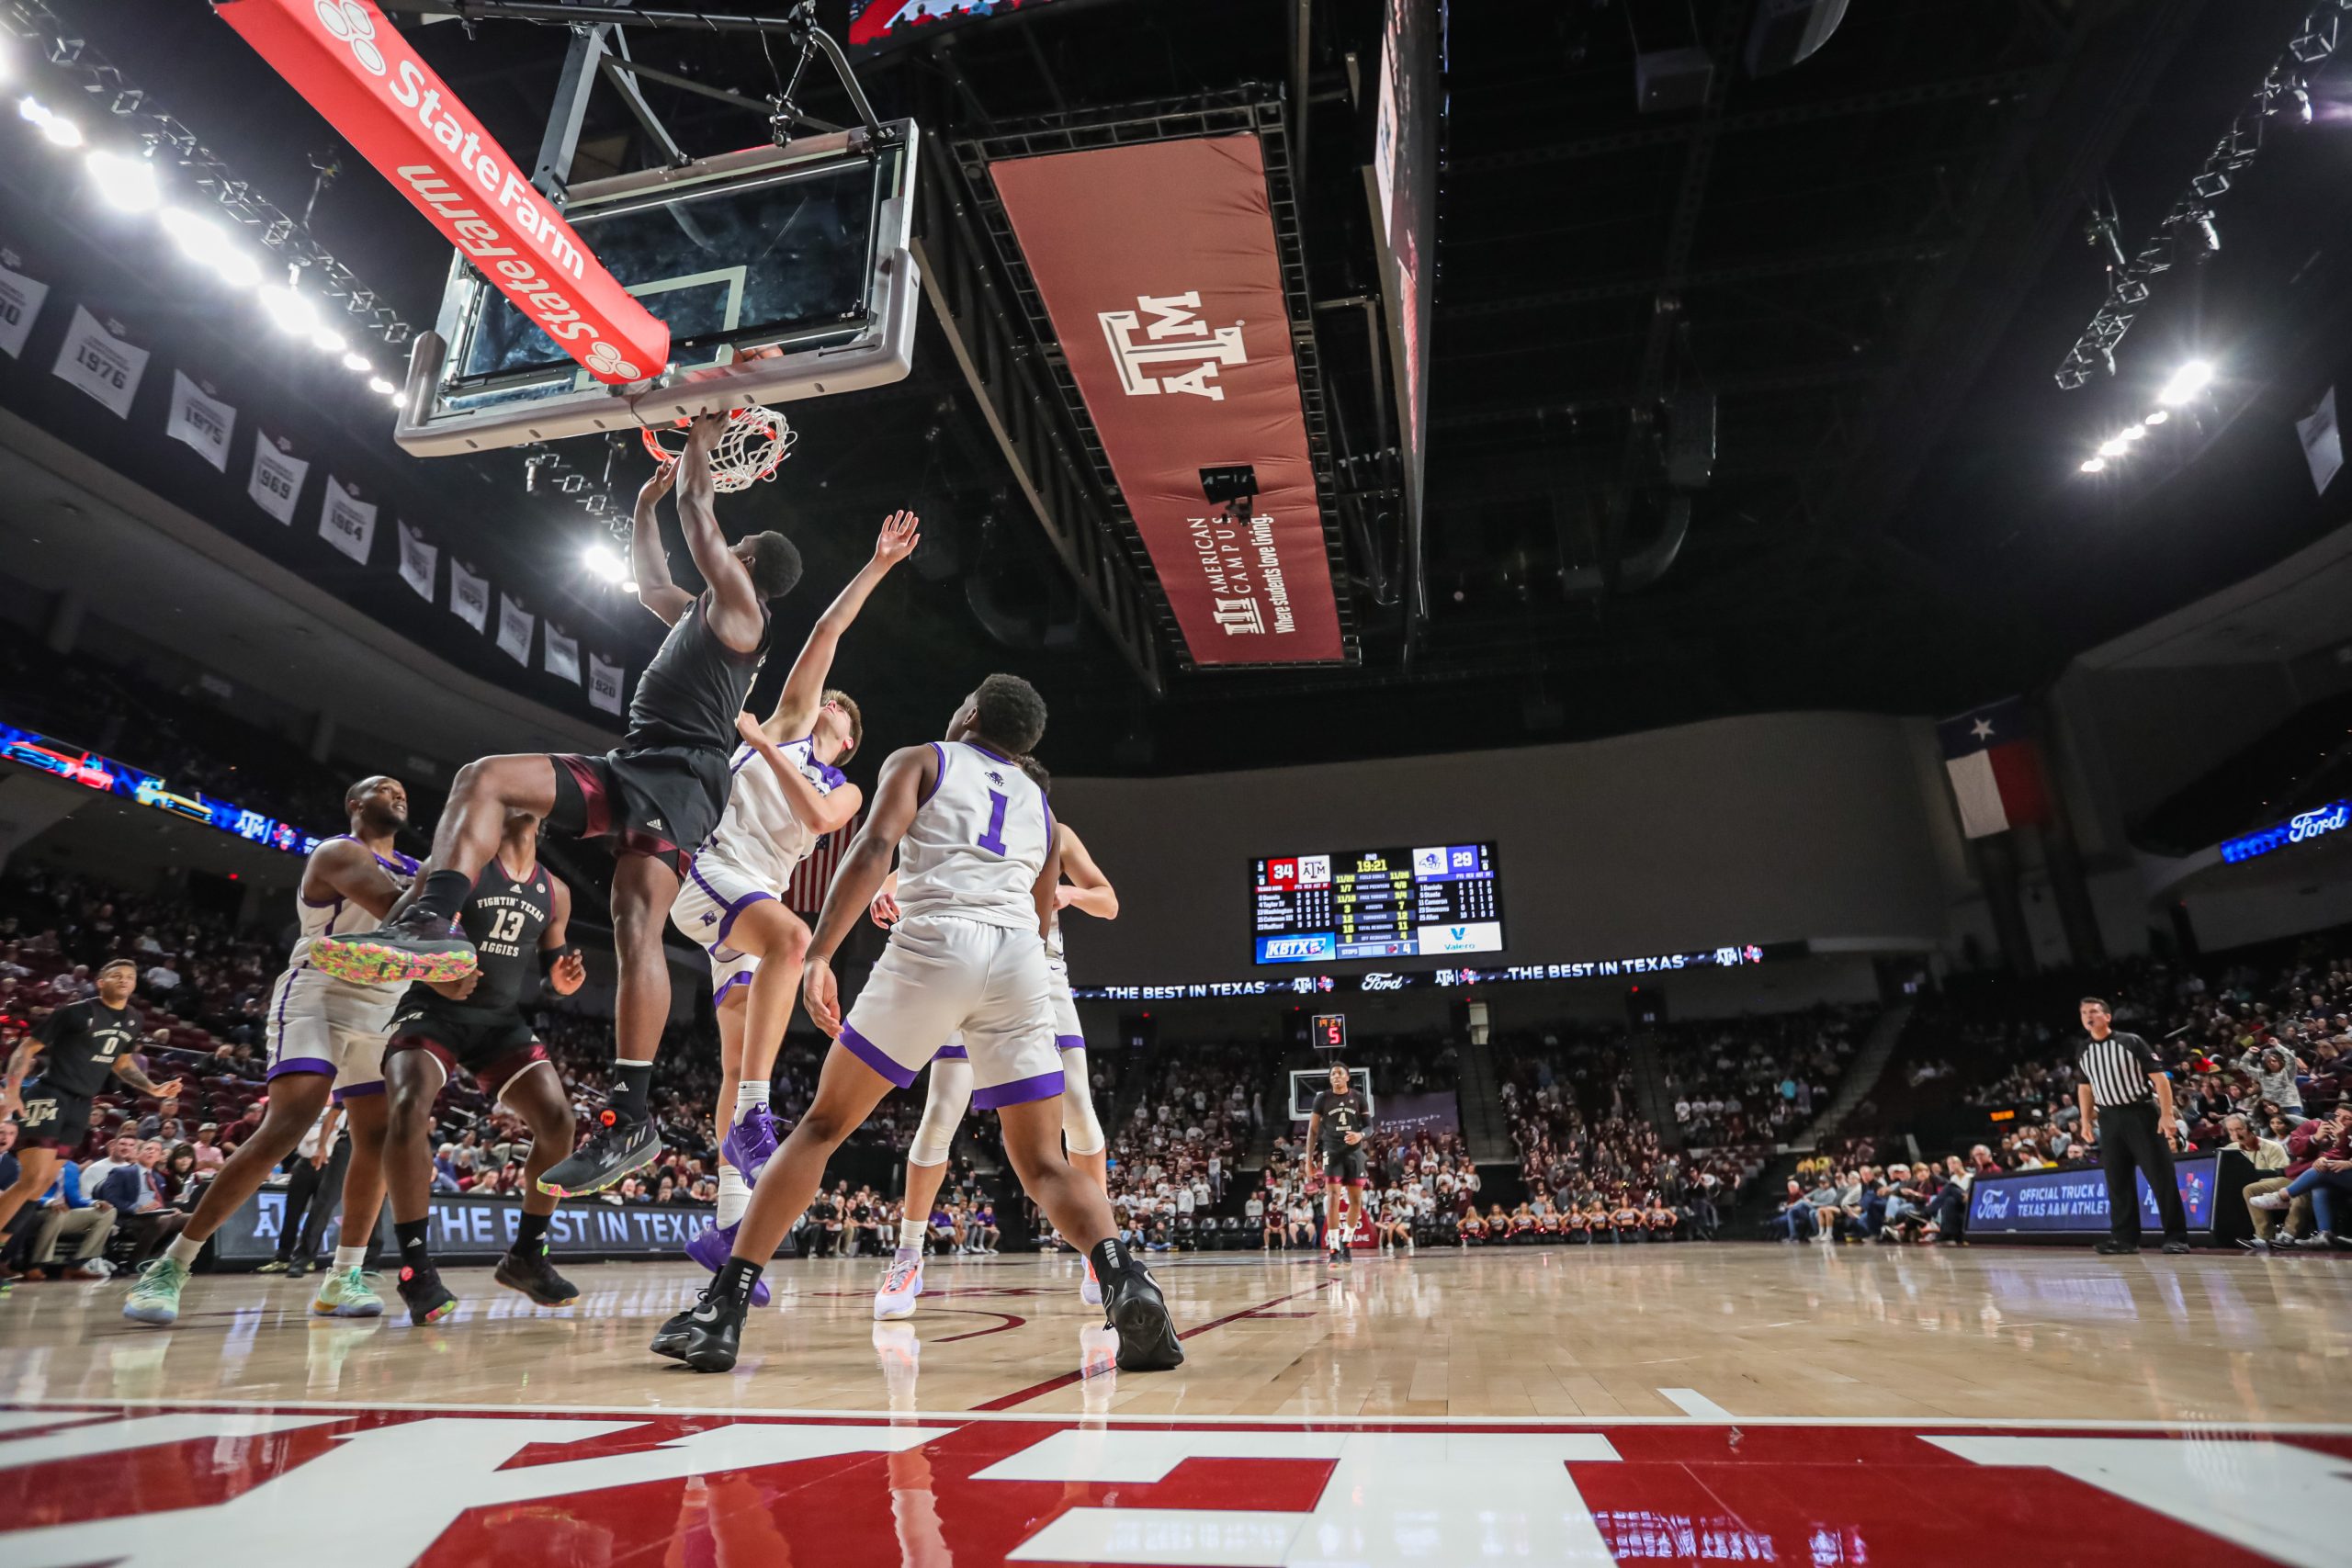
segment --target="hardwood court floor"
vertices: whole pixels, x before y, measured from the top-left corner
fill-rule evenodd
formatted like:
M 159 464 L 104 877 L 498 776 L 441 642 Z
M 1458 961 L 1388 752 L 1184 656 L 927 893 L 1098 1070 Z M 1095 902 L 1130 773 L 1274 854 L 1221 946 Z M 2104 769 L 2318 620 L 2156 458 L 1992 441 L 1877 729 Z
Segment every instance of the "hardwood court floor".
M 2083 1249 L 1882 1250 L 1728 1246 L 1470 1252 L 1360 1259 L 1336 1278 L 1309 1256 L 1204 1255 L 1158 1260 L 1190 1358 L 1176 1373 L 1079 1375 L 1100 1314 L 1080 1305 L 1075 1262 L 1014 1258 L 934 1262 L 921 1314 L 905 1325 L 870 1321 L 876 1263 L 783 1263 L 735 1373 L 703 1377 L 650 1357 L 644 1342 L 704 1278 L 684 1265 L 580 1268 L 581 1303 L 543 1314 L 468 1269 L 449 1274 L 467 1306 L 440 1326 L 311 1318 L 307 1284 L 250 1276 L 198 1279 L 168 1332 L 122 1323 L 119 1284 L 23 1286 L 0 1305 L 0 1566 L 314 1562 L 360 1568 L 499 1562 L 503 1568 L 757 1568 L 876 1563 L 983 1568 L 1019 1562 L 1286 1566 L 1747 1562 L 1955 1565 L 2012 1561 L 2124 1568 L 2329 1561 L 2352 1509 L 2352 1258 L 2097 1258 Z
M 1122 1376 L 1109 1410 L 1133 1416 L 1330 1417 L 1677 1416 L 1695 1410 L 1748 1417 L 2290 1423 L 2352 1419 L 2352 1258 L 2097 1258 L 2086 1249 L 1907 1249 L 1685 1245 L 1618 1248 L 1503 1249 L 1361 1258 L 1337 1275 L 1306 1254 L 1204 1254 L 1152 1260 L 1186 1337 L 1188 1365 L 1173 1373 Z M 697 1376 L 645 1353 L 646 1340 L 707 1278 L 685 1264 L 572 1267 L 580 1303 L 546 1312 L 492 1284 L 486 1269 L 447 1272 L 464 1305 L 442 1325 L 411 1328 L 385 1280 L 390 1312 L 380 1320 L 313 1319 L 311 1283 L 254 1275 L 198 1276 L 176 1328 L 156 1331 L 119 1319 L 120 1283 L 22 1285 L 0 1305 L 0 1402 L 40 1398 L 406 1401 L 592 1408 L 905 1409 L 903 1352 L 877 1357 L 869 1306 L 878 1262 L 785 1261 L 771 1271 L 776 1303 L 754 1316 L 733 1374 Z M 1080 1302 L 1074 1259 L 932 1259 L 912 1333 L 921 1410 L 1082 1413 L 1080 1332 L 1101 1317 Z

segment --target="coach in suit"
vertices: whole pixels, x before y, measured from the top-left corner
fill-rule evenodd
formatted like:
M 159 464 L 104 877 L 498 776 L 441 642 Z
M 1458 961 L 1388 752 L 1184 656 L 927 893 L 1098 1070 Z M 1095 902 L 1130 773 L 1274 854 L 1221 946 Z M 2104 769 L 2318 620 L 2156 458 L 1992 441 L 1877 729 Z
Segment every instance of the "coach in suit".
M 2078 1010 L 2086 1035 L 2076 1056 L 2081 1137 L 2097 1145 L 2104 1170 L 2110 1217 L 2110 1237 L 2097 1244 L 2096 1251 L 2109 1256 L 2138 1251 L 2142 1233 L 2135 1175 L 2144 1175 L 2153 1192 L 2164 1227 L 2164 1253 L 2188 1254 L 2187 1224 L 2170 1153 L 2179 1131 L 2169 1079 L 2145 1040 L 2135 1033 L 2114 1032 L 2108 1002 L 2099 998 L 2084 998 Z

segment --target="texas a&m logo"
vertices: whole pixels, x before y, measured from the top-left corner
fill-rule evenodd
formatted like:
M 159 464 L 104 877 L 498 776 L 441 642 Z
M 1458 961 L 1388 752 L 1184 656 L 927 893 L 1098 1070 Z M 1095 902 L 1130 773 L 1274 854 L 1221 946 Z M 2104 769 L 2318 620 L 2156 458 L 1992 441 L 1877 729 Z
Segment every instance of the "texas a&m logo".
M 1217 378 L 1222 366 L 1247 363 L 1241 323 L 1211 331 L 1195 314 L 1202 303 L 1196 290 L 1173 296 L 1138 296 L 1136 310 L 1098 312 L 1123 389 L 1129 396 L 1182 393 L 1222 401 L 1226 392 Z

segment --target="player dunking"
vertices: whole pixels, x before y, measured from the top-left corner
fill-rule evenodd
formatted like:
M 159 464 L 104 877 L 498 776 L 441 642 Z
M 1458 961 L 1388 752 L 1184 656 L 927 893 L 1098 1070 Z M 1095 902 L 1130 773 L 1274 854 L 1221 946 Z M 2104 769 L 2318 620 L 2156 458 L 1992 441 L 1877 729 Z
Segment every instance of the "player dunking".
M 1055 838 L 1061 875 L 1046 939 L 1054 1036 L 1065 1075 L 1061 1103 L 1064 1143 L 1069 1162 L 1107 1192 L 1107 1142 L 1093 1104 L 1084 1037 L 1070 989 L 1059 923 L 1060 910 L 1074 908 L 1105 919 L 1116 919 L 1119 906 L 1115 890 L 1069 824 L 1057 821 Z M 922 1289 L 922 1232 L 944 1179 L 952 1142 L 973 1097 L 973 1073 L 966 1048 L 958 1036 L 933 1059 L 923 1115 L 910 1143 L 898 1249 L 876 1292 L 874 1313 L 877 1320 L 910 1318 Z M 899 918 L 895 873 L 872 906 L 875 922 L 888 929 Z M 1080 1296 L 1089 1305 L 1101 1304 L 1101 1290 L 1090 1259 Z M 1042 790 L 1049 787 L 1043 768 L 1023 756 L 1018 761 Z
M 688 1256 L 713 1272 L 726 1260 L 752 1184 L 777 1145 L 768 1100 L 775 1063 L 797 996 L 809 930 L 780 899 L 795 868 L 822 836 L 846 829 L 863 805 L 862 794 L 839 770 L 862 740 L 862 719 L 854 700 L 826 685 L 841 640 L 880 581 L 919 544 L 919 518 L 900 511 L 884 521 L 872 558 L 818 619 L 789 671 L 775 709 L 763 723 L 738 715 L 737 728 L 745 742 L 732 759 L 733 785 L 717 830 L 697 850 L 670 916 L 673 924 L 708 953 L 721 1043 L 722 1080 L 713 1120 L 722 1131 L 716 1219 L 688 1244 Z
M 1362 1145 L 1373 1122 L 1364 1093 L 1352 1088 L 1348 1067 L 1336 1059 L 1330 1066 L 1329 1089 L 1317 1094 L 1309 1117 L 1308 1145 L 1318 1152 L 1318 1169 L 1326 1185 L 1326 1233 L 1331 1266 L 1345 1264 L 1349 1259 L 1348 1239 L 1355 1224 L 1363 1219 L 1363 1195 L 1367 1180 L 1367 1157 Z
M 12 1052 L 0 1094 L 0 1123 L 17 1112 L 23 1121 L 16 1152 L 20 1167 L 17 1180 L 0 1195 L 0 1234 L 5 1234 L 23 1208 L 48 1190 L 60 1162 L 76 1151 L 87 1132 L 95 1097 L 115 1077 L 134 1091 L 164 1100 L 166 1116 L 175 1113 L 179 1080 L 159 1085 L 150 1081 L 130 1055 L 139 1037 L 140 1019 L 129 1004 L 140 974 L 133 959 L 117 957 L 99 967 L 96 996 L 58 1007 Z M 28 1086 L 23 1081 L 37 1055 L 44 1061 L 40 1077 Z
M 548 1307 L 569 1303 L 578 1292 L 548 1262 L 546 1237 L 557 1199 L 538 1187 L 537 1179 L 571 1151 L 575 1133 L 573 1112 L 560 1075 L 523 1014 L 522 1000 L 535 971 L 542 971 L 558 996 L 574 994 L 585 979 L 584 961 L 566 938 L 571 898 L 567 886 L 538 863 L 537 820 L 520 812 L 510 814 L 497 857 L 484 868 L 458 919 L 479 954 L 476 973 L 456 982 L 419 983 L 403 998 L 391 1021 L 384 1066 L 389 1103 L 385 1167 L 401 1257 L 399 1289 L 413 1324 L 435 1323 L 458 1305 L 433 1266 L 428 1239 L 432 1165 L 429 1137 L 433 1103 L 453 1071 L 467 1070 L 484 1092 L 520 1114 L 532 1134 L 516 1235 L 493 1273 L 496 1282 Z
M 232 1153 L 205 1190 L 187 1226 L 163 1255 L 148 1263 L 124 1303 L 123 1314 L 132 1321 L 168 1326 L 176 1320 L 182 1290 L 205 1241 L 251 1197 L 318 1119 L 332 1097 L 344 1107 L 351 1145 L 342 1191 L 342 1229 L 334 1263 L 312 1306 L 322 1315 L 375 1316 L 383 1303 L 367 1282 L 361 1267 L 381 1208 L 384 1110 L 381 1063 L 385 1033 L 398 993 L 340 980 L 315 966 L 308 955 L 312 940 L 379 922 L 409 886 L 418 863 L 394 847 L 394 837 L 409 818 L 404 786 L 390 777 L 374 776 L 354 784 L 346 793 L 347 833 L 322 840 L 308 858 L 297 892 L 300 930 L 288 967 L 278 978 L 266 1002 L 267 1105 L 260 1128 Z
M 959 1029 L 969 1052 L 977 1105 L 999 1111 L 1008 1156 L 1024 1188 L 1058 1230 L 1091 1255 L 1103 1284 L 1107 1318 L 1120 1332 L 1119 1365 L 1133 1371 L 1181 1365 L 1182 1353 L 1157 1285 L 1121 1243 L 1103 1191 L 1062 1157 L 1059 1106 L 1064 1077 L 1052 1037 L 1043 939 L 1060 877 L 1050 811 L 1040 790 L 1009 759 L 1031 750 L 1045 731 L 1045 703 L 1025 681 L 992 674 L 959 707 L 942 743 L 901 749 L 885 761 L 867 822 L 835 873 L 808 955 L 802 991 L 813 1021 L 833 1037 L 812 1103 L 769 1163 L 739 1228 L 734 1252 L 695 1305 L 664 1324 L 651 1348 L 704 1372 L 732 1368 L 752 1291 L 778 1242 L 818 1190 L 829 1156 L 895 1086 L 905 1087 Z M 900 856 L 900 921 L 845 1022 L 830 960 L 880 888 L 895 844 Z
M 524 754 L 481 758 L 458 772 L 416 896 L 381 930 L 329 934 L 312 945 L 313 961 L 334 976 L 367 984 L 459 979 L 476 966 L 475 948 L 450 924 L 472 891 L 477 873 L 495 857 L 508 812 L 522 810 L 551 830 L 610 840 L 616 857 L 611 900 L 617 963 L 615 1063 L 609 1108 L 582 1147 L 538 1179 L 555 1194 L 598 1192 L 655 1159 L 662 1145 L 647 1103 L 652 1066 L 672 998 L 661 932 L 682 884 L 684 858 L 717 828 L 727 802 L 736 716 L 767 651 L 772 630 L 767 605 L 798 582 L 799 552 L 782 534 L 760 533 L 729 547 L 714 518 L 708 454 L 726 416 L 697 419 L 677 466 L 658 470 L 639 495 L 630 554 L 640 603 L 672 628 L 638 681 L 622 748 L 605 756 Z M 675 478 L 683 536 L 707 588 L 697 597 L 673 584 L 660 540 L 656 506 Z

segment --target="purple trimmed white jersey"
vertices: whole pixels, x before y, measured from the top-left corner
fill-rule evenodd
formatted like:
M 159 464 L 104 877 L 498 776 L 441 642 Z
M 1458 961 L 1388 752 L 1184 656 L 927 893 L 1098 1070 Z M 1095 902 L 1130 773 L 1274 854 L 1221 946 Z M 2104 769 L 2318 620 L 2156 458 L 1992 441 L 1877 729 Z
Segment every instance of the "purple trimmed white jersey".
M 1035 931 L 1039 920 L 1033 893 L 1054 841 L 1051 813 L 1043 793 L 1014 762 L 971 742 L 934 742 L 939 777 L 899 842 L 898 899 L 903 917 L 942 916 Z

